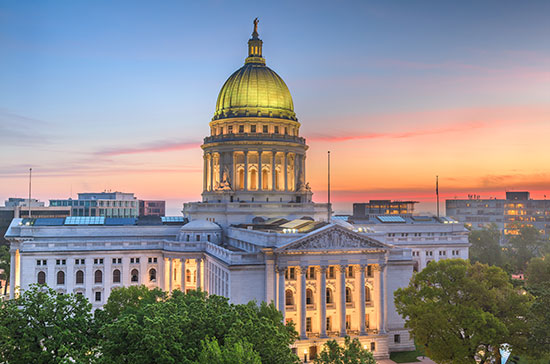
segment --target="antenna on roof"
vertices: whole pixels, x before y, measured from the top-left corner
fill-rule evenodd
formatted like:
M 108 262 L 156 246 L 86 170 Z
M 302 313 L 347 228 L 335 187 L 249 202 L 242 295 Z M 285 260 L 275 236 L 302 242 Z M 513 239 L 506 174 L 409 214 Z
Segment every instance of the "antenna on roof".
M 438 177 L 436 174 L 436 191 L 437 209 L 437 218 L 441 217 L 440 216 L 440 212 L 439 207 L 440 209 L 439 202 L 439 196 L 438 181 Z
M 328 209 L 327 214 L 327 221 L 329 224 L 331 220 L 332 208 L 331 210 L 330 187 L 330 151 L 328 151 L 328 179 L 327 198 L 328 201 L 327 206 Z

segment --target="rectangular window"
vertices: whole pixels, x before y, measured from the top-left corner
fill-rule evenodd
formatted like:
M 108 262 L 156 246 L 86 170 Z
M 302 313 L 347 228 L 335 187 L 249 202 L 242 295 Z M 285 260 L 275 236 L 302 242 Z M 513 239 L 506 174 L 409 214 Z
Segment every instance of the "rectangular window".
M 94 264 L 96 264 L 97 265 L 99 261 L 96 257 L 94 260 Z
M 327 270 L 327 278 L 330 279 L 334 279 L 335 277 L 335 270 L 334 266 L 330 266 Z
M 121 264 L 122 262 L 122 258 L 118 258 L 118 264 Z
M 374 352 L 376 348 L 375 342 L 371 342 L 370 345 L 371 352 Z
M 312 322 L 311 317 L 307 317 L 306 320 L 306 332 L 311 332 L 312 330 Z
M 149 257 L 148 259 L 148 263 L 152 263 L 152 257 Z
M 251 127 L 250 132 L 252 133 L 256 133 L 256 125 L 251 125 Z
M 306 278 L 309 279 L 315 279 L 315 267 L 309 267 L 308 269 L 308 273 Z
M 198 233 L 196 236 L 196 241 L 200 241 L 200 236 Z
M 402 342 L 400 340 L 400 336 L 399 334 L 395 334 L 394 337 L 394 343 L 398 343 Z
M 370 327 L 370 319 L 369 314 L 366 314 L 365 317 L 365 325 L 366 329 L 369 329 Z
M 244 133 L 244 125 L 239 125 L 239 133 Z
M 233 133 L 233 126 L 228 126 L 228 132 L 229 134 Z
M 368 265 L 367 268 L 367 276 L 369 277 L 373 277 L 373 272 L 372 265 Z
M 95 292 L 95 301 L 97 302 L 101 301 L 101 292 Z
M 154 263 L 157 263 L 157 257 L 154 257 L 153 260 Z
M 59 259 L 56 260 L 56 265 L 60 265 L 61 264 L 61 260 Z
M 135 262 L 137 263 L 140 263 L 140 258 L 135 258 Z
M 116 264 L 117 260 L 116 258 L 112 258 L 112 264 Z
M 134 264 L 135 261 L 134 258 L 130 258 L 130 264 Z
M 288 135 L 288 129 L 286 126 L 284 129 L 284 134 L 287 135 Z
M 327 331 L 331 331 L 332 330 L 331 323 L 331 318 L 329 315 L 326 319 L 326 329 Z
M 279 133 L 279 128 L 280 127 L 276 126 L 274 128 L 274 133 L 277 134 Z
M 350 265 L 351 266 L 348 266 L 346 270 L 347 274 L 347 278 L 353 278 L 354 276 L 354 267 Z
M 37 260 L 36 263 L 37 266 L 40 266 L 41 264 L 41 260 Z
M 345 320 L 346 330 L 350 330 L 351 328 L 351 315 L 346 315 L 346 316 Z
M 263 125 L 263 133 L 268 133 L 268 126 L 267 125 Z

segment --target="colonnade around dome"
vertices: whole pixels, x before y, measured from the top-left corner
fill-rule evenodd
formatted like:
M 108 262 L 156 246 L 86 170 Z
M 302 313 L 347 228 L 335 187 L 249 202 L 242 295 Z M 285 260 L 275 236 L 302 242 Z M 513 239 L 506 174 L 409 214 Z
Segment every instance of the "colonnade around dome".
M 204 157 L 204 169 L 203 190 L 207 192 L 220 191 L 269 191 L 292 192 L 299 190 L 302 186 L 305 172 L 305 155 L 294 152 L 286 151 L 255 149 L 245 149 L 229 152 L 205 152 Z

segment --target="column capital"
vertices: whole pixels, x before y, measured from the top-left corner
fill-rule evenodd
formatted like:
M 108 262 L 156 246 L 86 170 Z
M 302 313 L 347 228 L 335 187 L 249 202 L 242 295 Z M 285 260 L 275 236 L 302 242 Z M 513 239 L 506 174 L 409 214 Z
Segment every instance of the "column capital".
M 301 264 L 298 268 L 297 266 L 298 272 L 302 273 L 306 273 L 309 267 L 309 265 L 307 265 Z
M 345 272 L 346 268 L 350 265 L 348 264 L 339 264 L 338 266 L 337 264 L 337 269 L 341 272 Z
M 322 274 L 326 274 L 326 272 L 329 267 L 328 265 L 321 265 L 320 267 L 320 271 Z
M 365 270 L 369 265 L 370 264 L 360 264 L 360 268 L 361 270 Z
M 379 263 L 373 267 L 375 271 L 379 271 L 383 270 L 386 266 L 388 264 L 384 263 Z
M 279 265 L 279 264 L 275 266 L 276 271 L 279 273 L 284 273 L 286 271 L 287 267 L 286 265 Z

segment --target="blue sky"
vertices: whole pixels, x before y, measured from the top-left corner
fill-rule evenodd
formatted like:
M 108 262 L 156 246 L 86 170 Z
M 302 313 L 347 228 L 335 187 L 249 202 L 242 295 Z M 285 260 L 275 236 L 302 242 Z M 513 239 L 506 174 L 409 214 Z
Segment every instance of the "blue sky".
M 291 91 L 302 127 L 301 132 L 310 142 L 309 162 L 321 164 L 327 149 L 335 150 L 335 199 L 340 192 L 341 210 L 349 209 L 351 201 L 373 198 L 417 198 L 429 204 L 434 175 L 439 173 L 450 194 L 481 191 L 493 194 L 510 187 L 544 191 L 550 179 L 543 165 L 550 161 L 542 135 L 549 132 L 550 110 L 550 1 L 482 1 L 394 1 L 206 2 L 162 1 L 5 1 L 0 4 L 0 155 L 0 198 L 26 194 L 25 175 L 31 165 L 37 174 L 36 195 L 43 199 L 66 197 L 72 192 L 109 189 L 135 192 L 142 198 L 166 198 L 173 213 L 179 209 L 182 201 L 200 199 L 201 157 L 197 146 L 207 134 L 218 91 L 227 77 L 243 63 L 254 17 L 260 17 L 259 31 L 268 65 L 284 78 Z M 322 202 L 324 170 L 309 167 L 310 181 Z M 518 125 L 525 125 L 525 136 L 532 136 L 537 143 L 518 141 Z M 350 182 L 347 170 L 370 166 Z M 473 167 L 464 161 L 476 161 L 479 154 L 488 155 Z M 349 135 L 363 135 L 363 140 L 348 141 Z M 522 158 L 509 158 L 508 149 Z M 538 159 L 524 165 L 521 161 L 534 157 Z M 158 147 L 173 144 L 172 150 Z

